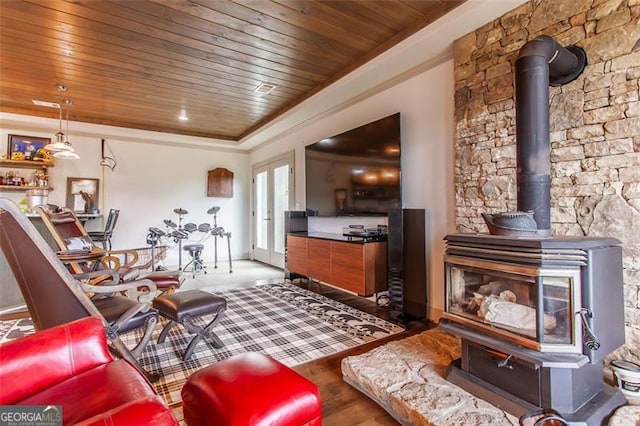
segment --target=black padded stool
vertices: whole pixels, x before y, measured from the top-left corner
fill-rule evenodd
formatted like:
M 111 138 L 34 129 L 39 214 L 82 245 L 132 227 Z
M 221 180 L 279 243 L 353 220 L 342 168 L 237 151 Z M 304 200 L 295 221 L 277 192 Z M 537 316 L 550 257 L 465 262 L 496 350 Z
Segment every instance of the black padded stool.
M 190 262 L 184 267 L 184 272 L 191 265 L 192 269 L 192 273 L 194 278 L 196 273 L 202 271 L 206 274 L 205 266 L 201 257 L 202 250 L 205 248 L 203 244 L 196 243 L 194 244 L 190 244 L 183 246 L 183 250 L 188 252 L 191 258 Z
M 209 338 L 213 341 L 214 347 L 219 348 L 225 346 L 220 339 L 212 330 L 220 321 L 223 317 L 226 307 L 226 299 L 200 290 L 189 290 L 187 291 L 179 292 L 169 295 L 156 297 L 153 301 L 153 308 L 157 310 L 161 316 L 166 318 L 170 321 L 163 329 L 158 339 L 158 343 L 163 343 L 174 324 L 179 323 L 183 325 L 189 333 L 196 334 L 189 344 L 184 354 L 183 358 L 184 362 L 189 360 L 198 342 L 203 338 Z M 209 314 L 215 314 L 214 318 L 204 327 L 197 325 L 193 319 Z

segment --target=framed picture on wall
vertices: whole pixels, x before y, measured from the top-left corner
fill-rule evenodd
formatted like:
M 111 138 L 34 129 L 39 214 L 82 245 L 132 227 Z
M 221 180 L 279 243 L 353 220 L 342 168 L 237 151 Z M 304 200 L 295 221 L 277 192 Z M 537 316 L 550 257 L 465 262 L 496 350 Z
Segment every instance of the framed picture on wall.
M 22 159 L 32 160 L 39 149 L 44 148 L 52 140 L 49 138 L 14 135 L 8 135 L 8 143 L 7 158 L 9 159 L 24 160 Z
M 94 213 L 99 209 L 98 202 L 99 179 L 95 178 L 68 177 L 67 179 L 66 206 L 75 212 L 90 213 Z

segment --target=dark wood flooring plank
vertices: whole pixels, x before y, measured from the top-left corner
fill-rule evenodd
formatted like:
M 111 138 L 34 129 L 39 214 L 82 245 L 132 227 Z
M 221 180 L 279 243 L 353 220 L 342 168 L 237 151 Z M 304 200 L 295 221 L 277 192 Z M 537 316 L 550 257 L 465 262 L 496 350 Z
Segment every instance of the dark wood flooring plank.
M 342 380 L 341 362 L 345 357 L 359 355 L 391 341 L 402 339 L 433 327 L 435 325 L 425 322 L 414 322 L 406 325 L 407 331 L 368 343 L 364 345 L 333 355 L 296 366 L 294 369 L 317 385 L 321 394 L 323 413 L 323 425 L 330 426 L 357 425 L 368 426 L 378 425 L 387 426 L 398 425 L 397 421 L 375 402 Z M 387 309 L 379 307 L 376 303 L 368 299 L 362 298 L 316 282 L 307 282 L 301 279 L 294 284 L 374 315 L 389 320 L 389 314 Z

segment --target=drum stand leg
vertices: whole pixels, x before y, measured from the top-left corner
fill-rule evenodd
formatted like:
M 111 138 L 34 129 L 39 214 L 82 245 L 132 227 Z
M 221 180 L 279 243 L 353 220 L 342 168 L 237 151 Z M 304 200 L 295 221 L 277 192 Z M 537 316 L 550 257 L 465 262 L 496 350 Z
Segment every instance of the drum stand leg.
M 217 237 L 214 237 L 214 269 L 217 269 L 218 266 L 217 265 L 218 258 L 217 251 Z
M 214 239 L 214 269 L 217 269 L 218 254 L 217 253 L 217 234 Z M 215 212 L 213 215 L 213 229 L 217 229 L 217 215 Z
M 226 234 L 228 250 L 229 269 L 229 273 L 232 273 L 233 271 L 232 266 L 232 262 L 230 244 L 230 240 L 231 234 L 229 233 Z
M 154 272 L 155 270 L 155 242 L 152 242 L 151 247 L 151 272 Z

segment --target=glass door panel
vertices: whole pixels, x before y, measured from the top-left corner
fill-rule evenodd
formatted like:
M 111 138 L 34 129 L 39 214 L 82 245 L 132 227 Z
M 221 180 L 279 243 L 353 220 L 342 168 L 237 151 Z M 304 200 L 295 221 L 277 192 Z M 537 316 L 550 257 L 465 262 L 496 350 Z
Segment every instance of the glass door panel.
M 284 212 L 291 208 L 290 190 L 292 183 L 292 157 L 287 156 L 264 165 L 254 168 L 253 176 L 254 190 L 254 234 L 253 259 L 279 267 L 284 268 L 284 247 L 285 241 L 284 218 Z
M 255 210 L 256 222 L 256 236 L 255 247 L 264 250 L 268 249 L 268 222 L 269 218 L 268 199 L 267 171 L 263 171 L 256 174 L 255 180 L 256 190 L 256 206 Z
M 285 164 L 274 168 L 274 181 L 273 216 L 272 218 L 274 234 L 274 242 L 273 246 L 274 254 L 284 255 L 284 243 L 285 239 L 284 230 L 284 212 L 289 209 L 289 165 Z

